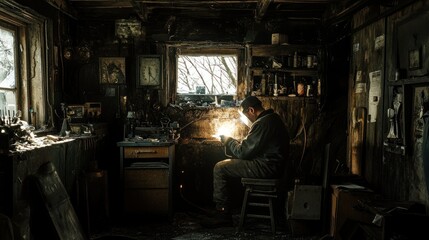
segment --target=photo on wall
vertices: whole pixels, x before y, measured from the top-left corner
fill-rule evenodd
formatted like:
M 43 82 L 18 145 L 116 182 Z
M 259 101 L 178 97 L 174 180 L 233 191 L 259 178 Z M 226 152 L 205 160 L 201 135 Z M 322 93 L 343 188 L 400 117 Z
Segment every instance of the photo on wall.
M 420 149 L 415 149 L 420 147 L 423 140 L 423 134 L 424 122 L 422 117 L 425 111 L 428 111 L 429 99 L 429 86 L 416 86 L 413 91 L 412 124 L 411 138 L 414 151 L 418 153 Z
M 429 70 L 429 57 L 427 53 L 426 46 L 429 41 L 429 29 L 426 24 L 429 20 L 429 11 L 423 9 L 422 11 L 399 21 L 396 27 L 397 45 L 398 63 L 397 70 L 401 71 L 404 78 L 411 78 L 425 75 Z
M 102 57 L 99 61 L 100 84 L 125 84 L 126 82 L 126 71 L 125 58 L 121 57 Z

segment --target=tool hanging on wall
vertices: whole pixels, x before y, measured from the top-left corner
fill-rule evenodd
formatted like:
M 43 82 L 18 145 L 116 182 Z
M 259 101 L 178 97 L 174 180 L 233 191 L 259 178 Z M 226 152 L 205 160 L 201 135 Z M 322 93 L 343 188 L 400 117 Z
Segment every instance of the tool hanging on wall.
M 352 174 L 361 175 L 362 173 L 362 166 L 364 161 L 365 155 L 366 132 L 367 114 L 367 109 L 364 107 L 354 107 L 352 114 L 353 114 L 352 119 L 353 122 L 352 127 L 352 141 L 350 169 Z
M 67 117 L 67 107 L 65 103 L 61 103 L 61 109 L 63 113 L 63 120 L 61 129 L 59 135 L 63 137 L 67 135 L 67 133 L 65 133 L 70 131 L 70 128 Z

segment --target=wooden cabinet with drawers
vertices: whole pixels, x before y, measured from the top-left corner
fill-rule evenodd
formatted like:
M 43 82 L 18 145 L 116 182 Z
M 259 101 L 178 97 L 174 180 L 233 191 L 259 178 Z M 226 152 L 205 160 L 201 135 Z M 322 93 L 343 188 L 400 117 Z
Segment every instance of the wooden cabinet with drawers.
M 120 172 L 123 194 L 123 209 L 124 213 L 135 214 L 165 215 L 172 216 L 172 176 L 175 152 L 175 147 L 174 143 L 165 142 L 159 143 L 135 142 L 123 141 L 116 144 L 120 149 Z

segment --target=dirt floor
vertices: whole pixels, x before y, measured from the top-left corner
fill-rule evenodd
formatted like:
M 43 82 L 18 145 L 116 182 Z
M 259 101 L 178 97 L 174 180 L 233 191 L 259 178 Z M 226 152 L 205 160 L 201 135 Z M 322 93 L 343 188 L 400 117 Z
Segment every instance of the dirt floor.
M 276 233 L 272 235 L 269 219 L 256 219 L 252 218 L 247 220 L 242 231 L 238 231 L 239 215 L 233 215 L 233 224 L 229 226 L 211 227 L 204 226 L 204 221 L 207 217 L 194 212 L 181 212 L 174 215 L 171 221 L 165 218 L 153 218 L 150 220 L 135 216 L 131 217 L 130 216 L 118 218 L 110 223 L 103 226 L 104 229 L 92 234 L 90 239 L 102 238 L 103 240 L 108 239 L 159 240 L 169 239 L 176 240 L 221 240 L 234 239 L 238 240 L 242 239 L 249 240 L 279 239 L 292 240 L 308 240 L 323 239 L 317 232 L 317 224 L 309 222 L 291 222 L 279 221 L 276 227 Z

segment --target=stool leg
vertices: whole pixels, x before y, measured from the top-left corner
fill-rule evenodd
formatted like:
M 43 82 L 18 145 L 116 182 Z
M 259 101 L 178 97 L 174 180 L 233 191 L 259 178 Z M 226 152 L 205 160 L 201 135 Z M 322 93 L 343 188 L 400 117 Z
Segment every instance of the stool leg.
M 273 208 L 273 200 L 270 196 L 269 201 L 269 209 L 270 213 L 271 229 L 273 234 L 275 234 L 276 230 L 275 225 L 275 220 Z
M 248 198 L 249 192 L 250 191 L 249 188 L 246 188 L 245 193 L 243 199 L 241 212 L 240 217 L 239 226 L 238 230 L 241 231 L 244 223 L 244 219 L 246 215 L 246 211 Z

